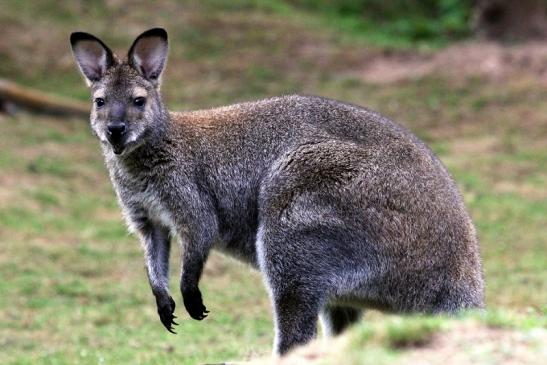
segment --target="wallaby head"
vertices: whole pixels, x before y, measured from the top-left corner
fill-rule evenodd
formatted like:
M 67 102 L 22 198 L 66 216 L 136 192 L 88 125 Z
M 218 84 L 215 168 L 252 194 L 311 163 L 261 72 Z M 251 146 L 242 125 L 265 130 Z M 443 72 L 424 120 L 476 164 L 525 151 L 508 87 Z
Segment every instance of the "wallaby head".
M 143 143 L 148 135 L 162 122 L 166 114 L 159 92 L 162 74 L 167 60 L 168 46 L 167 33 L 163 28 L 153 28 L 138 36 L 129 50 L 127 59 L 123 60 L 117 56 L 98 38 L 88 33 L 76 32 L 71 34 L 70 41 L 75 59 L 91 91 L 93 103 L 90 119 L 93 131 L 106 148 L 111 148 L 115 154 L 126 154 Z

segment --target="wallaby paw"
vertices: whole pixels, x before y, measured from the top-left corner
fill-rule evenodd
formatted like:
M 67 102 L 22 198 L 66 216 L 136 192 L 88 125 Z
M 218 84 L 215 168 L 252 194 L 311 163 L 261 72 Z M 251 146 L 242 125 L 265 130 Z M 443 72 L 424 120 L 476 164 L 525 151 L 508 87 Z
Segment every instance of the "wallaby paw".
M 198 288 L 190 290 L 183 290 L 183 299 L 185 307 L 187 311 L 192 318 L 196 320 L 202 320 L 207 317 L 207 315 L 209 312 L 204 305 L 202 299 L 201 293 Z
M 174 321 L 175 315 L 174 317 L 175 305 L 175 301 L 168 295 L 167 299 L 161 298 L 156 298 L 157 304 L 158 312 L 160 319 L 162 323 L 169 332 L 176 334 L 173 329 L 172 325 L 179 325 Z

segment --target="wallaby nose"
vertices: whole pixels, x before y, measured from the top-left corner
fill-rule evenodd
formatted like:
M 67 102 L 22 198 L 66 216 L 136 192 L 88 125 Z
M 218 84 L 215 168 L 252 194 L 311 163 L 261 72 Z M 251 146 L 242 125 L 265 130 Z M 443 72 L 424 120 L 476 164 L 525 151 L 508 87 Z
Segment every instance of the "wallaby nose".
M 107 125 L 107 128 L 109 136 L 114 138 L 119 137 L 121 137 L 126 131 L 126 124 L 123 122 L 112 122 Z

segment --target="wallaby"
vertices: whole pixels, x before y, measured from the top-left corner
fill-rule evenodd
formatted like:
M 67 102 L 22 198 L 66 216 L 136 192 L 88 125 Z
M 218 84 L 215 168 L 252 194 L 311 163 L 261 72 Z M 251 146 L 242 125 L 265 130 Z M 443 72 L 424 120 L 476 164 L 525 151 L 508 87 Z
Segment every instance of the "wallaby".
M 90 119 L 92 130 L 100 141 L 111 179 L 130 229 L 138 235 L 144 247 L 148 277 L 161 321 L 168 330 L 173 332 L 175 304 L 168 290 L 168 265 L 171 237 L 179 237 L 183 251 L 180 287 L 185 307 L 192 318 L 202 320 L 208 315 L 198 285 L 203 268 L 211 249 L 215 248 L 248 263 L 261 272 L 272 302 L 275 326 L 274 352 L 282 355 L 297 345 L 306 343 L 316 335 L 317 320 L 320 316 L 328 333 L 337 334 L 359 319 L 362 308 L 376 308 L 390 312 L 452 313 L 461 309 L 483 307 L 483 279 L 476 234 L 455 183 L 437 157 L 412 133 L 378 113 L 350 104 L 318 97 L 292 95 L 201 111 L 169 112 L 163 104 L 160 93 L 161 76 L 166 64 L 168 41 L 166 30 L 154 27 L 137 37 L 123 61 L 98 38 L 83 32 L 72 33 L 70 40 L 75 59 L 91 90 L 93 102 Z

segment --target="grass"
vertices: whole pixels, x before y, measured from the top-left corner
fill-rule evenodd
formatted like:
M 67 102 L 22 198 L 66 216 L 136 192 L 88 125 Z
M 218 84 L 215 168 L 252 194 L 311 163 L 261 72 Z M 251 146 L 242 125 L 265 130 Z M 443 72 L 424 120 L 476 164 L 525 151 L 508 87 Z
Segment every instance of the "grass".
M 163 23 L 170 31 L 172 52 L 162 91 L 171 108 L 198 108 L 292 92 L 318 94 L 371 107 L 403 123 L 427 142 L 443 160 L 459 184 L 480 236 L 487 289 L 488 316 L 480 321 L 488 327 L 526 331 L 546 325 L 547 305 L 547 262 L 545 228 L 547 221 L 545 122 L 547 95 L 544 87 L 533 80 L 512 79 L 502 84 L 477 78 L 456 80 L 433 75 L 421 79 L 389 85 L 369 85 L 350 72 L 365 53 L 379 51 L 373 47 L 363 51 L 362 41 L 340 40 L 335 30 L 321 26 L 322 16 L 303 11 L 293 14 L 279 1 L 225 3 L 209 0 L 202 3 L 167 2 L 128 9 L 125 2 L 95 2 L 90 9 L 72 2 L 6 2 L 0 15 L 4 36 L 0 43 L 0 75 L 28 85 L 85 100 L 90 98 L 68 52 L 68 32 L 81 28 L 102 35 L 117 49 L 124 49 L 140 30 Z M 203 322 L 192 321 L 183 311 L 178 290 L 178 253 L 176 248 L 172 260 L 172 288 L 181 325 L 176 336 L 167 333 L 160 324 L 146 278 L 141 250 L 135 238 L 127 234 L 96 142 L 86 124 L 79 120 L 60 120 L 21 113 L 14 117 L 0 116 L 0 338 L 0 364 L 105 364 L 128 363 L 145 364 L 198 363 L 248 359 L 269 354 L 273 335 L 269 303 L 260 277 L 248 268 L 216 253 L 210 258 L 201 287 L 211 315 Z M 358 346 L 349 350 L 346 357 L 362 361 L 363 349 L 380 363 L 402 359 L 415 342 L 423 343 L 450 328 L 444 319 L 393 318 L 371 311 L 352 333 Z
M 440 330 L 441 322 L 439 318 L 427 318 L 424 320 L 405 320 L 405 319 L 387 324 L 387 346 L 396 349 L 403 349 L 409 347 L 418 347 L 427 345 L 431 342 L 435 333 Z

